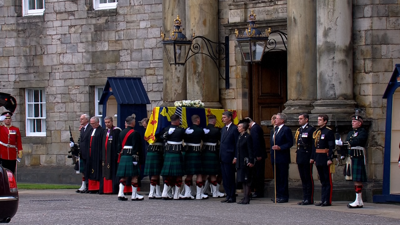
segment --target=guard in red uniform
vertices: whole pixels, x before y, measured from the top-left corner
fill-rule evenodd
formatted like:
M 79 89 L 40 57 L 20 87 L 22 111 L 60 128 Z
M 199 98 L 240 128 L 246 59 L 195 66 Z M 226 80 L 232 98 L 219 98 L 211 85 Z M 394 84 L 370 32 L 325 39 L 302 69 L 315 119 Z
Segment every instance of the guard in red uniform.
M 20 159 L 22 156 L 22 147 L 21 136 L 19 128 L 11 125 L 12 119 L 12 113 L 7 111 L 2 113 L 1 115 L 4 125 L 0 125 L 0 163 L 6 168 L 10 170 L 15 174 L 17 155 Z

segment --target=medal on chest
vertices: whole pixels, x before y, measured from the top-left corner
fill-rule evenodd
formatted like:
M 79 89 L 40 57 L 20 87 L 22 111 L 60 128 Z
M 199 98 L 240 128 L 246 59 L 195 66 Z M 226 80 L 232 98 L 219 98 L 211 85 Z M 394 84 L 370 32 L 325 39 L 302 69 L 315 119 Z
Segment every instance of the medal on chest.
M 308 133 L 302 133 L 302 137 L 301 135 L 302 138 L 307 138 L 308 137 Z
M 16 133 L 16 131 L 14 130 L 9 130 L 9 134 L 11 135 L 15 135 Z
M 322 134 L 321 137 L 321 139 L 325 139 L 325 134 Z

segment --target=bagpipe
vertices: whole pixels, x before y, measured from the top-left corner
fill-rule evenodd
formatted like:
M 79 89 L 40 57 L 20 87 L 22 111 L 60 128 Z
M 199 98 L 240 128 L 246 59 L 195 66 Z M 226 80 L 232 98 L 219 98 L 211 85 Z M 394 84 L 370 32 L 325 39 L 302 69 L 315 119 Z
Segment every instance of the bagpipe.
M 70 139 L 70 150 L 68 151 L 68 155 L 67 157 L 72 159 L 72 165 L 77 165 L 79 160 L 79 155 L 80 151 L 79 144 L 78 144 L 80 140 L 78 138 L 78 143 L 75 143 L 73 138 L 70 126 L 69 125 Z

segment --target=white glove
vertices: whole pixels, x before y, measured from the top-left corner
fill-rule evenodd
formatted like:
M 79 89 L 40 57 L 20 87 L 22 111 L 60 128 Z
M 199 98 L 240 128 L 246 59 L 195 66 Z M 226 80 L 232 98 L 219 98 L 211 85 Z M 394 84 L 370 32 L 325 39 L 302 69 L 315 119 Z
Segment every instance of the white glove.
M 5 117 L 4 115 L 2 116 L 0 116 L 0 121 L 4 121 Z
M 339 146 L 342 146 L 343 144 L 342 140 L 340 138 L 339 140 L 335 140 L 335 144 Z
M 134 164 L 135 166 L 139 163 L 137 162 L 133 162 L 133 166 Z
M 341 156 L 340 159 L 343 159 L 341 160 L 345 159 L 345 156 Z
M 210 130 L 205 128 L 203 128 L 204 133 L 207 134 L 211 131 Z
M 71 141 L 70 144 L 70 148 L 74 147 L 74 142 Z
M 185 131 L 186 134 L 191 134 L 195 131 L 193 129 L 187 128 Z
M 168 133 L 169 134 L 171 135 L 175 130 L 177 128 L 169 128 Z

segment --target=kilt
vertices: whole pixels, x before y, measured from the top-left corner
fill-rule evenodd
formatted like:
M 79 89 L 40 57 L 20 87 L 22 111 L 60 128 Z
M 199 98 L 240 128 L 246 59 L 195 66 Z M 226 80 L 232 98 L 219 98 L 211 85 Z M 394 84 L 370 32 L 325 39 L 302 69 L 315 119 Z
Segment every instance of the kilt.
M 219 160 L 219 157 L 217 152 L 213 152 L 205 151 L 202 155 L 202 163 L 203 161 L 202 173 L 205 175 L 216 175 L 220 173 L 220 168 L 221 168 Z
M 184 164 L 184 170 L 186 175 L 189 175 L 202 174 L 202 156 L 201 152 L 187 152 L 185 153 Z
M 162 169 L 163 159 L 163 152 L 159 151 L 161 152 L 147 152 L 146 160 L 145 162 L 144 175 L 148 175 L 151 176 L 156 175 L 160 175 Z
M 183 174 L 182 161 L 182 156 L 180 152 L 174 153 L 167 152 L 165 155 L 163 166 L 161 172 L 161 176 L 182 176 Z
M 79 172 L 83 174 L 85 174 L 85 169 L 86 165 L 84 164 L 86 164 L 84 160 L 83 159 L 79 159 Z
M 352 157 L 352 180 L 356 182 L 367 182 L 366 168 L 365 167 L 364 162 L 364 158 L 362 157 Z
M 120 161 L 119 165 L 118 163 L 117 177 L 130 177 L 139 176 L 140 172 L 139 169 L 139 165 L 133 165 L 133 159 L 131 155 L 122 155 Z

